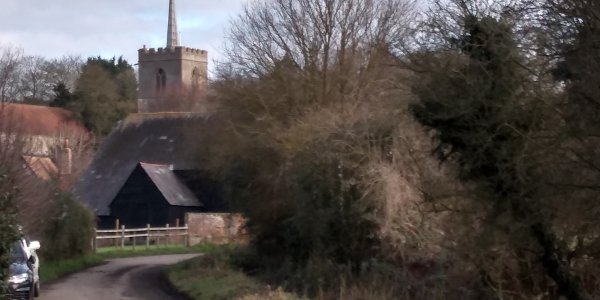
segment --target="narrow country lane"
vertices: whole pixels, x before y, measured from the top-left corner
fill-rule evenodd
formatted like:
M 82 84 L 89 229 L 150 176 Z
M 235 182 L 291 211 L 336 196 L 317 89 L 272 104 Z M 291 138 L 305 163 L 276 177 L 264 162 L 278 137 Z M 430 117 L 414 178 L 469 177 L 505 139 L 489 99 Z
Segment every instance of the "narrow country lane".
M 162 275 L 162 269 L 168 265 L 197 256 L 197 254 L 188 254 L 184 255 L 167 255 L 129 258 L 109 260 L 107 263 L 70 276 L 51 285 L 42 285 L 40 300 L 98 300 L 137 299 L 159 300 L 182 299 L 178 294 L 170 290 Z

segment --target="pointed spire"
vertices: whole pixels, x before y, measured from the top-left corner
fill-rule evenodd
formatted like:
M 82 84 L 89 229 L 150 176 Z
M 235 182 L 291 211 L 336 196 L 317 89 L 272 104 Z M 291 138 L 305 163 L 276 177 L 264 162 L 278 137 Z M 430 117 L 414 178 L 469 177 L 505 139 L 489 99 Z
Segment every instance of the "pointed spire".
M 170 0 L 169 5 L 169 17 L 168 26 L 167 47 L 170 48 L 174 47 L 179 46 L 179 41 L 177 27 L 177 23 L 175 5 L 175 0 Z

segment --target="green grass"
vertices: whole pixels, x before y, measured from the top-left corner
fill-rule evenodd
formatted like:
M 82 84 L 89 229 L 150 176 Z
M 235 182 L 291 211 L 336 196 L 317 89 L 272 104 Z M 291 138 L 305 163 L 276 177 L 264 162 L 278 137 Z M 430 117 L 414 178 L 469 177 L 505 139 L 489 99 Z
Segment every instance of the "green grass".
M 223 251 L 215 252 L 211 254 L 191 259 L 177 264 L 170 267 L 167 272 L 167 276 L 173 286 L 181 292 L 187 295 L 189 298 L 197 300 L 246 300 L 261 299 L 284 300 L 300 300 L 302 299 L 281 290 L 272 291 L 269 286 L 249 276 L 232 266 L 229 256 L 234 252 L 229 249 Z
M 45 261 L 42 259 L 40 263 L 40 281 L 45 282 L 55 280 L 66 275 L 103 263 L 104 259 L 98 256 L 92 255 L 87 256 L 79 257 L 76 258 L 58 261 Z
M 173 254 L 202 253 L 213 253 L 218 251 L 222 248 L 228 246 L 224 246 L 209 244 L 198 244 L 198 245 L 187 247 L 181 245 L 157 246 L 152 246 L 148 249 L 139 246 L 134 249 L 131 247 L 119 248 L 121 247 L 113 247 L 99 248 L 96 254 L 57 261 L 49 261 L 41 260 L 40 269 L 40 278 L 42 282 L 52 281 L 62 277 L 85 269 L 94 266 L 101 264 L 108 259 L 142 256 Z
M 212 253 L 222 248 L 227 246 L 211 244 L 200 244 L 189 247 L 183 246 L 184 245 L 151 246 L 147 249 L 143 247 L 138 246 L 134 248 L 130 246 L 126 246 L 125 248 L 115 247 L 106 247 L 97 249 L 97 253 L 96 255 L 105 259 L 121 258 L 139 256 L 163 255 L 168 254 L 206 253 Z

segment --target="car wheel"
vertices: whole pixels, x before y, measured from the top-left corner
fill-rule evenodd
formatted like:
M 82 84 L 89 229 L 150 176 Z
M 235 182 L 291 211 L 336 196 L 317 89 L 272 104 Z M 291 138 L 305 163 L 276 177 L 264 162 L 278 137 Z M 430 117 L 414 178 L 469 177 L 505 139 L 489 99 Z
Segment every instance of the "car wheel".
M 40 285 L 39 281 L 35 284 L 34 291 L 34 295 L 35 297 L 39 297 L 40 295 Z

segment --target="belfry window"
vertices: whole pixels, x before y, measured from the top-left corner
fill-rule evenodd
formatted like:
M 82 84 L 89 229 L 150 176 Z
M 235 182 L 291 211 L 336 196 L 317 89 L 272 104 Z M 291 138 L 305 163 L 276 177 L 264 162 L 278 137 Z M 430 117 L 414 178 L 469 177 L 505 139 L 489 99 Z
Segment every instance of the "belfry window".
M 156 78 L 156 90 L 159 91 L 164 91 L 166 86 L 166 74 L 162 68 L 160 68 L 157 73 Z
M 194 67 L 193 71 L 192 72 L 192 86 L 195 90 L 196 89 L 199 87 L 201 76 L 200 72 L 198 68 L 199 67 Z

